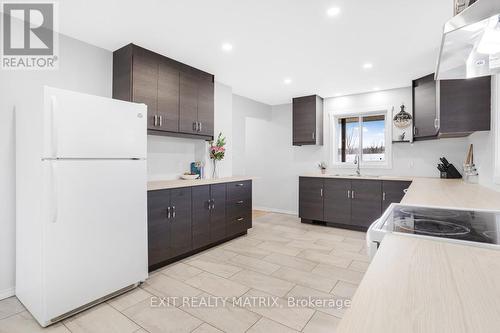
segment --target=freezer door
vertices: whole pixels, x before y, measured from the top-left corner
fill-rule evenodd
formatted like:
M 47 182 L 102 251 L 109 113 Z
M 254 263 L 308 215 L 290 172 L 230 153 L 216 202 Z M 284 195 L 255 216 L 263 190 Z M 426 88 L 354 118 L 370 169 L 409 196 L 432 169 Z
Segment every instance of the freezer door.
M 44 87 L 44 152 L 42 158 L 145 158 L 147 149 L 147 110 L 146 105 L 122 101 L 48 87 Z
M 46 214 L 44 221 L 43 260 L 43 289 L 45 312 L 47 321 L 132 284 L 145 280 L 148 275 L 147 236 L 147 209 L 146 160 L 120 160 L 116 161 L 100 160 L 87 161 L 63 160 L 63 161 L 43 161 L 45 185 L 47 189 L 44 203 Z

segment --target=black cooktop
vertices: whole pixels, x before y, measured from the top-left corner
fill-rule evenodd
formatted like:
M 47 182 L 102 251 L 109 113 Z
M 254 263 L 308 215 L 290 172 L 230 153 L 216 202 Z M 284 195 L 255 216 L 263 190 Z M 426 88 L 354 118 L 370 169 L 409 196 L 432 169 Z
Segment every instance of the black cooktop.
M 500 212 L 476 211 L 458 210 L 420 207 L 400 205 L 396 205 L 387 219 L 384 224 L 384 229 L 391 231 L 403 233 L 408 233 L 427 236 L 449 238 L 477 242 L 495 244 L 500 244 Z

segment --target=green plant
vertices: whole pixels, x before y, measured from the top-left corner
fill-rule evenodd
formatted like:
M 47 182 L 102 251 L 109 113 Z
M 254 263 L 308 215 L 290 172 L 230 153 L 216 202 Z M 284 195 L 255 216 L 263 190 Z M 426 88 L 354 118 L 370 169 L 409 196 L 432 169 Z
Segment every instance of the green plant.
M 209 150 L 210 158 L 214 160 L 219 161 L 223 159 L 225 155 L 225 150 L 226 138 L 221 134 L 223 133 L 219 133 L 219 134 L 216 141 L 210 141 L 210 146 Z

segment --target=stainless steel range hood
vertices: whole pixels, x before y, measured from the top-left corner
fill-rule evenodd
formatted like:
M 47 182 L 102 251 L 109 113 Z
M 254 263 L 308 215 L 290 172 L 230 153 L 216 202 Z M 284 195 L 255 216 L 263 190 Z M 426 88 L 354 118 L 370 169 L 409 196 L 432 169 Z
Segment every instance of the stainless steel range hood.
M 455 16 L 445 24 L 435 77 L 437 80 L 450 79 L 460 79 L 477 77 L 489 75 L 500 74 L 500 0 L 479 0 Z

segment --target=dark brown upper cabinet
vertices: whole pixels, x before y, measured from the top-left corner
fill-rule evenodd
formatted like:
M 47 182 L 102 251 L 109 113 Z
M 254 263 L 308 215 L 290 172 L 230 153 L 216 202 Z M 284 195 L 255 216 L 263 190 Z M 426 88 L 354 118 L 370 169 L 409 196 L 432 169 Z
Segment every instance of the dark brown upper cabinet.
M 208 74 L 197 71 L 186 71 L 180 73 L 180 132 L 190 134 L 194 134 L 206 136 L 213 136 L 214 126 L 214 85 L 213 76 Z
M 293 98 L 292 104 L 293 112 L 293 145 L 297 146 L 308 145 L 323 145 L 323 99 L 316 95 L 315 95 Z
M 175 132 L 179 132 L 179 94 L 180 86 L 179 88 L 180 73 L 176 66 L 167 59 L 159 56 L 158 69 L 158 78 L 157 101 L 157 123 L 154 129 L 158 128 L 163 131 Z
M 460 137 L 467 136 L 476 131 L 490 130 L 491 112 L 491 76 L 462 80 L 446 80 L 434 81 L 434 73 L 424 77 L 414 80 L 412 84 L 413 100 L 414 134 L 414 140 L 424 140 L 449 137 Z
M 114 52 L 113 57 L 113 98 L 146 104 L 148 108 L 148 134 L 196 138 L 208 140 L 213 139 L 214 116 L 214 76 L 210 74 L 181 63 L 135 45 L 130 44 Z

